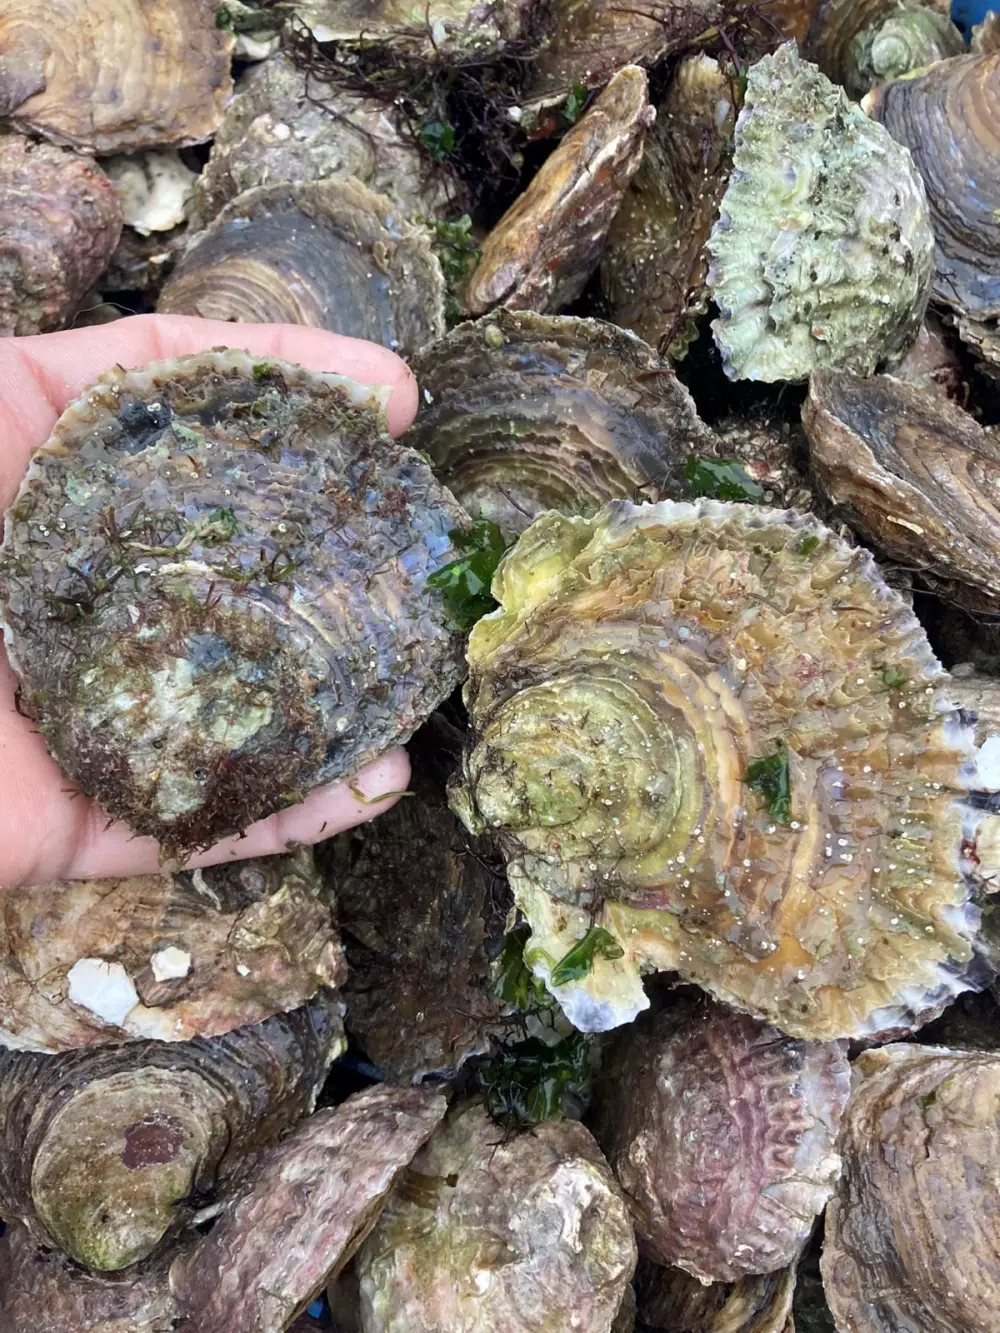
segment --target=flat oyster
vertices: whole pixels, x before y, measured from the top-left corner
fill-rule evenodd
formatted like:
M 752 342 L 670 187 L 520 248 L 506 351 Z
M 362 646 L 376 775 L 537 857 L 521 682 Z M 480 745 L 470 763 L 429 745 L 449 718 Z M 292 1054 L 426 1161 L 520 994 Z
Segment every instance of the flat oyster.
M 631 1021 L 648 1003 L 639 978 L 644 970 L 673 970 L 725 1001 L 797 1037 L 831 1039 L 917 1026 L 959 993 L 990 980 L 977 946 L 978 912 L 969 899 L 995 866 L 976 839 L 995 819 L 974 796 L 973 729 L 947 694 L 949 683 L 909 606 L 881 580 L 870 554 L 849 546 L 811 517 L 739 504 L 614 501 L 591 520 L 546 513 L 527 530 L 497 570 L 492 589 L 502 608 L 478 622 L 469 640 L 471 738 L 451 800 L 470 830 L 491 829 L 504 848 L 513 895 L 534 928 L 524 956 L 579 1029 L 597 1031 Z
M 713 262 L 707 280 L 721 315 L 711 324 L 728 375 L 733 379 L 802 380 L 818 367 L 840 367 L 867 374 L 901 359 L 917 334 L 929 299 L 934 241 L 922 182 L 907 151 L 880 131 L 816 67 L 801 60 L 792 42 L 750 68 L 743 108 L 737 121 L 733 170 L 709 244 Z
M 927 6 L 912 0 L 822 0 L 804 43 L 804 54 L 834 81 L 843 85 L 851 98 L 858 99 L 872 87 L 964 50 L 962 35 L 949 19 L 949 0 L 932 0 Z
M 427 585 L 428 576 L 457 556 L 448 534 L 469 520 L 421 459 L 386 436 L 378 395 L 347 380 L 235 351 L 216 351 L 130 371 L 112 370 L 65 412 L 35 457 L 8 518 L 0 566 L 6 640 L 27 707 L 63 770 L 112 814 L 176 852 L 206 845 L 302 798 L 317 785 L 346 775 L 410 735 L 461 679 L 461 635 L 450 627 L 444 596 Z

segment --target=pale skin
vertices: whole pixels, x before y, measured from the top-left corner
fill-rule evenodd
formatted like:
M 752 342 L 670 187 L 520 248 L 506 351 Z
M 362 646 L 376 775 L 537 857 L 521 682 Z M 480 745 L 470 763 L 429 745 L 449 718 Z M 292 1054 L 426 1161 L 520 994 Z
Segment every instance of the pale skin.
M 382 347 L 319 330 L 287 325 L 238 325 L 178 316 L 135 316 L 95 328 L 0 341 L 0 508 L 5 511 L 15 496 L 33 448 L 43 443 L 66 405 L 111 366 L 135 367 L 150 361 L 225 346 L 244 349 L 255 355 L 272 355 L 313 369 L 346 374 L 363 383 L 392 385 L 388 408 L 389 429 L 397 436 L 409 425 L 417 408 L 417 387 L 412 373 L 398 357 Z M 72 787 L 30 724 L 15 708 L 16 679 L 0 649 L 0 886 L 9 887 L 55 880 L 121 876 L 153 872 L 163 867 L 157 842 L 136 836 Z M 396 795 L 407 787 L 410 769 L 406 752 L 396 748 L 362 770 L 348 782 L 316 789 L 305 801 L 252 825 L 241 838 L 229 838 L 185 863 L 194 867 L 280 852 L 290 843 L 311 844 L 373 817 L 393 804 Z

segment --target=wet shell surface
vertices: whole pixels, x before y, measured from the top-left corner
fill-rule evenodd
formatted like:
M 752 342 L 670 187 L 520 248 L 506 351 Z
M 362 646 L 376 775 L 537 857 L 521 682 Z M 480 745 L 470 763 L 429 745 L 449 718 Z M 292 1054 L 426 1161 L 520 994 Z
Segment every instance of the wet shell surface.
M 261 187 L 244 193 L 227 205 L 207 230 L 195 235 L 161 293 L 157 308 L 161 312 L 240 322 L 291 323 L 317 327 L 382 344 L 406 355 L 443 334 L 445 282 L 424 231 L 406 223 L 397 206 L 353 179 Z
M 544 514 L 522 536 L 497 571 L 492 589 L 502 608 L 479 622 L 470 637 L 466 701 L 473 731 L 451 802 L 471 830 L 491 829 L 505 851 L 513 894 L 534 928 L 524 956 L 578 1028 L 594 1031 L 628 1022 L 647 1005 L 639 972 L 673 969 L 729 1004 L 802 1038 L 856 1037 L 917 1025 L 991 974 L 977 954 L 978 911 L 969 900 L 977 881 L 976 838 L 993 817 L 966 796 L 974 786 L 972 728 L 949 698 L 945 676 L 908 604 L 882 581 L 872 559 L 809 517 L 741 504 L 615 501 L 590 520 Z M 592 965 L 557 981 L 552 972 L 589 934 Z
M 907 151 L 881 131 L 814 66 L 801 60 L 791 42 L 750 68 L 744 104 L 736 125 L 734 167 L 709 244 L 713 264 L 707 278 L 720 313 L 711 326 L 728 375 L 735 379 L 800 381 L 818 367 L 844 367 L 865 375 L 901 359 L 916 336 L 925 313 L 933 267 L 933 238 L 923 184 Z
M 536 0 L 495 0 L 485 4 L 480 0 L 429 0 L 416 10 L 410 0 L 331 0 L 294 0 L 293 8 L 296 15 L 319 42 L 333 42 L 364 50 L 374 44 L 385 45 L 392 59 L 423 61 L 497 58 L 509 40 L 516 39 Z
M 112 814 L 176 852 L 205 845 L 303 797 L 318 784 L 346 776 L 409 735 L 461 679 L 461 637 L 451 628 L 443 596 L 427 587 L 428 575 L 456 557 L 448 534 L 469 521 L 419 456 L 389 440 L 374 392 L 343 379 L 235 351 L 216 351 L 131 371 L 112 370 L 65 412 L 35 458 L 8 517 L 0 569 L 6 639 L 27 708 L 64 771 Z
M 834 1145 L 850 1086 L 850 1069 L 841 1044 L 792 1041 L 774 1029 L 699 998 L 672 1005 L 653 1019 L 643 1016 L 613 1044 L 602 1066 L 594 1132 L 628 1199 L 641 1251 L 661 1264 L 677 1266 L 703 1281 L 735 1282 L 746 1276 L 779 1271 L 796 1261 L 831 1194 L 841 1166 Z
M 843 85 L 851 98 L 858 99 L 875 85 L 960 52 L 964 44 L 960 33 L 950 21 L 948 0 L 932 0 L 928 6 L 905 0 L 821 0 L 803 45 L 804 54 L 832 80 Z
M 796 1271 L 794 1266 L 776 1273 L 744 1278 L 735 1283 L 713 1283 L 707 1286 L 680 1269 L 665 1267 L 640 1258 L 635 1281 L 638 1313 L 647 1328 L 668 1333 L 796 1333 L 791 1317 L 793 1298 L 796 1286 Z

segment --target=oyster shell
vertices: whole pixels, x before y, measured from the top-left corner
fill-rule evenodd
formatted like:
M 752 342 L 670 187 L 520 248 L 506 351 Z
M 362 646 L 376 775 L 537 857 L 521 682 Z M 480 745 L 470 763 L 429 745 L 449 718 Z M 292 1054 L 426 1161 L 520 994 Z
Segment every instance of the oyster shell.
M 536 0 L 431 0 L 415 8 L 410 0 L 323 0 L 294 0 L 294 13 L 319 42 L 335 42 L 349 51 L 353 46 L 362 51 L 374 44 L 390 47 L 394 59 L 408 61 L 453 61 L 472 58 L 484 60 L 498 56 L 509 42 L 519 37 Z
M 934 0 L 929 4 L 920 4 L 913 0 L 822 0 L 805 41 L 804 52 L 831 79 L 843 85 L 851 98 L 858 99 L 874 86 L 963 51 L 964 38 L 949 18 L 950 6 L 946 0 Z
M 816 508 L 816 498 L 808 472 L 808 444 L 800 424 L 788 421 L 764 404 L 740 414 L 730 414 L 713 423 L 712 429 L 718 441 L 718 451 L 723 457 L 737 461 L 752 482 L 763 489 L 762 499 L 767 503 L 805 513 Z
M 929 312 L 920 330 L 917 339 L 901 363 L 892 370 L 892 376 L 909 384 L 918 389 L 939 393 L 964 407 L 969 391 L 965 368 L 953 344 L 958 341 L 953 332 L 947 330 L 939 318 Z
M 631 64 L 618 71 L 603 92 L 569 132 L 483 242 L 481 260 L 468 283 L 463 300 L 467 312 L 478 316 L 499 303 L 507 308 L 556 312 L 575 301 L 598 264 L 605 240 L 629 181 L 641 162 L 646 131 L 656 115 L 647 98 L 648 82 L 645 71 Z
M 996 1271 L 995 1236 L 1000 1219 L 996 1106 L 1000 1079 L 1000 1057 L 991 1053 L 955 1051 L 934 1047 L 896 1045 L 866 1053 L 857 1062 L 860 1080 L 845 1115 L 841 1145 L 845 1171 L 827 1213 L 822 1269 L 825 1292 L 838 1329 L 853 1333 L 883 1333 L 903 1329 L 917 1333 L 992 1333 L 1000 1321 L 1000 1296 L 991 1280 Z
M 113 188 L 94 161 L 50 145 L 36 143 L 16 133 L 0 134 L 0 336 L 36 334 L 64 326 L 106 266 L 117 245 L 122 226 L 121 211 Z
M 146 238 L 130 227 L 123 228 L 120 241 L 101 278 L 103 292 L 145 292 L 151 301 L 155 300 L 161 287 L 188 243 L 189 237 L 187 225 L 182 225 L 166 233 L 152 233 Z M 77 320 L 74 327 L 80 327 Z
M 158 312 L 194 315 L 221 320 L 304 324 L 376 342 L 408 354 L 444 332 L 444 278 L 424 232 L 404 222 L 395 206 L 354 179 L 261 187 L 244 193 L 229 203 L 206 230 L 195 235 L 164 287 L 157 306 Z
M 981 23 L 973 26 L 970 46 L 973 52 L 984 55 L 1000 51 L 1000 11 L 988 10 Z
M 103 160 L 102 167 L 114 184 L 121 207 L 123 221 L 142 236 L 171 231 L 185 222 L 186 208 L 197 174 L 186 165 L 177 151 L 171 150 L 128 155 L 117 155 Z
M 700 420 L 688 391 L 645 343 L 613 325 L 596 320 L 501 312 L 457 327 L 411 362 L 422 392 L 420 411 L 404 442 L 428 454 L 437 474 L 472 515 L 497 522 L 506 533 L 518 534 L 545 509 L 588 514 L 615 496 L 684 494 L 683 468 L 688 455 L 716 456 L 718 443 Z
M 197 144 L 211 137 L 233 90 L 229 71 L 234 37 L 216 22 L 218 0 L 52 0 L 40 7 L 36 0 L 5 0 L 0 22 L 0 116 L 10 116 L 15 126 L 85 152 L 108 154 L 143 148 Z
M 876 89 L 865 98 L 863 108 L 885 126 L 892 136 L 908 148 L 924 180 L 936 245 L 932 300 L 954 312 L 962 338 L 994 362 L 1000 361 L 1000 337 L 996 331 L 1000 311 L 1000 231 L 995 223 L 1000 202 L 1000 51 L 990 55 L 957 56 L 921 73 Z
M 695 999 L 673 1004 L 655 1017 L 642 1016 L 607 1050 L 595 1098 L 594 1133 L 628 1199 L 641 1251 L 656 1262 L 680 1268 L 704 1282 L 737 1282 L 743 1277 L 783 1270 L 796 1261 L 831 1194 L 841 1166 L 835 1147 L 840 1118 L 850 1090 L 850 1068 L 841 1044 L 795 1042 L 770 1027 L 706 1001 Z
M 721 315 L 711 324 L 728 375 L 734 379 L 801 380 L 818 367 L 841 367 L 865 374 L 900 360 L 916 337 L 926 309 L 933 266 L 933 239 L 923 184 L 907 151 L 878 129 L 814 66 L 802 60 L 789 42 L 750 68 L 744 104 L 736 125 L 734 167 L 709 244 L 712 262 L 707 280 Z
M 636 1291 L 638 1312 L 645 1327 L 670 1333 L 796 1333 L 791 1321 L 792 1302 L 796 1284 L 795 1267 L 764 1275 L 743 1278 L 735 1283 L 713 1283 L 708 1286 L 677 1268 L 664 1268 L 640 1257 L 636 1275 Z
M 625 1203 L 590 1133 L 576 1121 L 543 1122 L 528 1134 L 505 1138 L 479 1104 L 469 1103 L 454 1110 L 402 1178 L 358 1256 L 364 1333 L 409 1333 L 446 1327 L 450 1333 L 528 1333 L 542 1333 L 574 1327 L 593 1333 L 609 1333 L 635 1267 L 635 1245 Z
M 706 310 L 707 240 L 729 176 L 738 87 L 736 79 L 711 58 L 702 54 L 686 57 L 678 67 L 647 136 L 642 162 L 626 190 L 621 208 L 611 226 L 601 265 L 601 284 L 615 320 L 659 348 L 681 358 L 695 335 L 695 319 Z
M 452 803 L 470 830 L 491 829 L 504 848 L 513 895 L 534 928 L 524 956 L 579 1029 L 595 1031 L 626 1023 L 647 1005 L 639 970 L 675 970 L 729 1004 L 803 1038 L 857 1037 L 919 1024 L 958 994 L 990 979 L 977 950 L 978 911 L 972 906 L 976 837 L 992 817 L 968 801 L 973 731 L 948 699 L 947 680 L 908 605 L 881 580 L 870 554 L 851 547 L 810 517 L 738 504 L 613 501 L 592 520 L 545 514 L 524 533 L 496 572 L 492 591 L 502 608 L 478 622 L 470 638 L 466 701 L 473 730 Z M 569 953 L 589 949 L 588 967 L 569 969 Z
M 402 135 L 385 103 L 322 83 L 298 68 L 287 54 L 280 53 L 245 74 L 213 140 L 210 157 L 194 187 L 192 226 L 203 227 L 242 191 L 262 186 L 303 182 L 332 177 L 353 177 L 393 202 L 407 215 L 436 215 L 463 202 L 461 182 L 445 164 L 432 170 L 413 140 Z
M 213 1036 L 303 1005 L 322 986 L 335 987 L 344 980 L 345 968 L 328 895 L 314 869 L 311 849 L 288 856 L 272 857 L 165 875 L 72 882 L 6 890 L 0 933 L 0 1041 L 11 1048 L 55 1052 L 91 1044 L 147 1038 L 171 1042 Z
M 1000 611 L 1000 444 L 960 408 L 940 397 L 885 376 L 864 379 L 843 371 L 819 371 L 813 375 L 803 413 L 813 475 L 841 517 L 869 543 L 903 565 L 915 569 L 928 584 L 974 610 Z
M 93 1269 L 114 1272 L 150 1255 L 163 1238 L 189 1220 L 197 1204 L 236 1187 L 259 1155 L 311 1109 L 332 1060 L 344 1050 L 339 1004 L 324 993 L 302 1009 L 219 1037 L 176 1044 L 138 1042 L 49 1056 L 23 1052 L 0 1053 L 0 1107 L 6 1138 L 0 1157 L 0 1204 L 5 1218 L 25 1221 L 39 1245 L 58 1245 L 73 1259 Z
M 319 784 L 347 775 L 414 731 L 461 679 L 461 634 L 450 628 L 444 595 L 427 586 L 428 575 L 456 557 L 448 534 L 468 519 L 418 456 L 389 440 L 374 392 L 345 379 L 234 351 L 218 351 L 107 374 L 62 415 L 47 444 L 37 451 L 8 518 L 0 569 L 7 647 L 41 734 L 66 772 L 112 814 L 176 852 L 205 845 L 299 799 Z
M 227 1205 L 210 1233 L 174 1262 L 169 1280 L 180 1311 L 200 1333 L 279 1333 L 322 1287 L 329 1273 L 336 1276 L 371 1230 L 396 1179 L 433 1132 L 447 1109 L 447 1099 L 432 1087 L 404 1088 L 388 1085 L 359 1092 L 334 1109 L 317 1112 L 268 1154 L 243 1193 Z

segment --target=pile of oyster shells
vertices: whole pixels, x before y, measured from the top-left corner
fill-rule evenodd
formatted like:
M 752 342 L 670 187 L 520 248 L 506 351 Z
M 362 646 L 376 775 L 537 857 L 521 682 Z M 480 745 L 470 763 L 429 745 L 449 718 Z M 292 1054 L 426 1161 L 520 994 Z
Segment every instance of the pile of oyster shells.
M 330 1333 L 831 1333 L 995 1333 L 1000 1324 L 1000 1016 L 993 883 L 1000 861 L 1000 19 L 963 34 L 936 0 L 692 0 L 628 7 L 601 0 L 244 3 L 239 0 L 7 0 L 0 12 L 0 333 L 23 336 L 156 311 L 241 322 L 293 322 L 369 339 L 400 352 L 417 374 L 421 408 L 401 440 L 388 435 L 384 393 L 237 348 L 108 373 L 63 413 L 7 513 L 0 557 L 0 621 L 25 710 L 71 781 L 173 859 L 160 875 L 4 888 L 0 938 L 0 1333 Z M 183 859 L 402 743 L 411 745 L 413 787 L 386 815 L 312 849 L 198 871 Z

